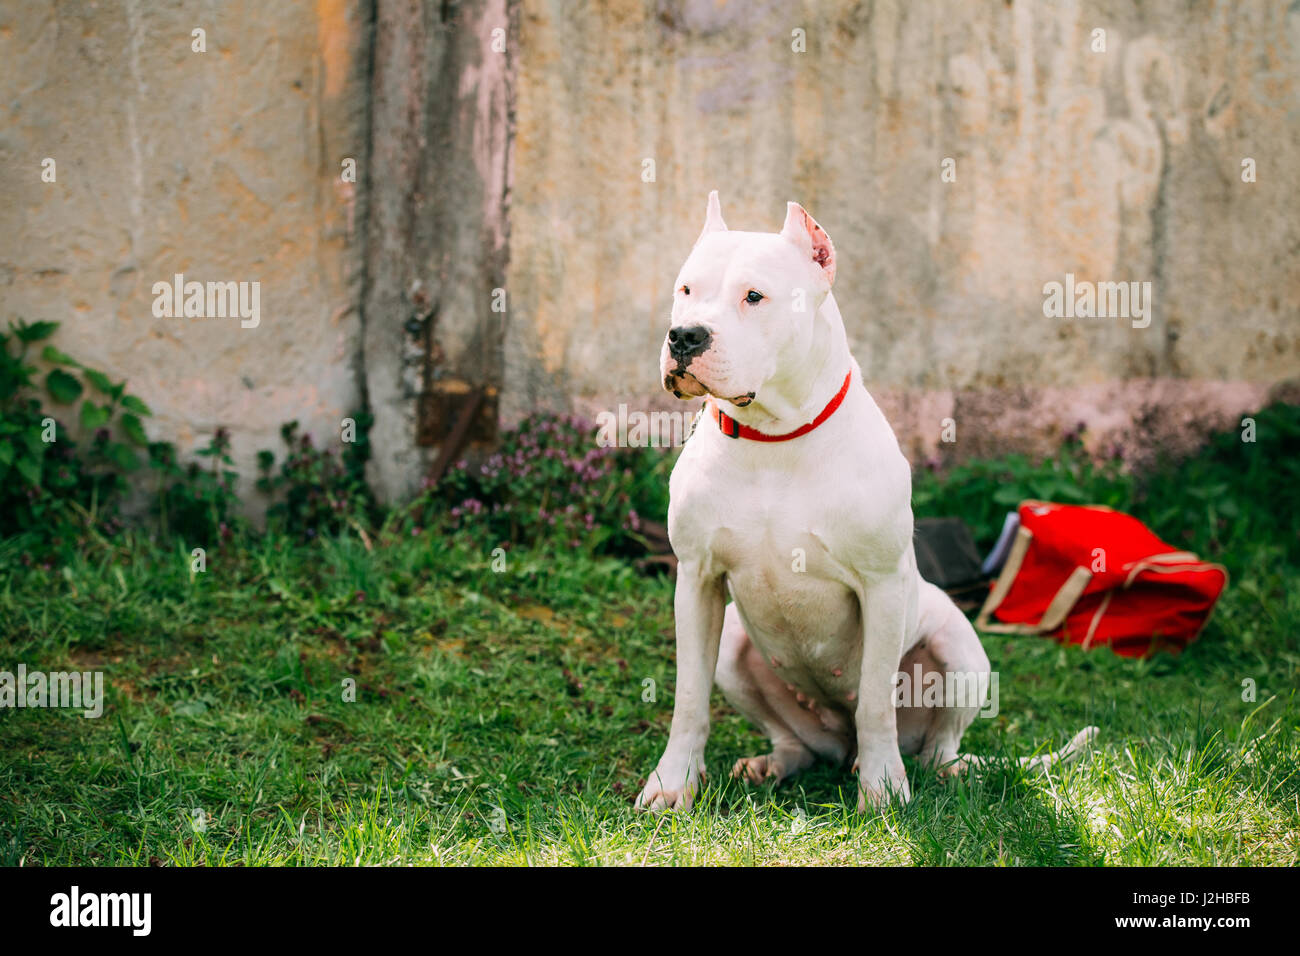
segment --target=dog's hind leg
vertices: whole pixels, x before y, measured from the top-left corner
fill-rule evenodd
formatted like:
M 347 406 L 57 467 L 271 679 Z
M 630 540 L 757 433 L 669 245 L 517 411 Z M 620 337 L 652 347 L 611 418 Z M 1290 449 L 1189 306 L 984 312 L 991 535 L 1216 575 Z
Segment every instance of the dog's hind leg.
M 716 681 L 729 703 L 762 729 L 772 743 L 771 753 L 737 760 L 731 775 L 757 783 L 771 776 L 780 781 L 811 765 L 818 755 L 842 762 L 848 751 L 848 738 L 827 729 L 816 715 L 803 707 L 796 696 L 772 670 L 748 637 L 735 606 L 731 603 L 725 611 L 716 676 Z
M 962 612 L 940 588 L 923 580 L 920 588 L 918 625 L 924 637 L 904 658 L 899 670 L 911 677 L 915 675 L 915 664 L 920 663 L 922 674 L 937 673 L 943 701 L 938 707 L 920 707 L 924 713 L 905 721 L 902 707 L 899 717 L 901 747 L 904 723 L 923 724 L 919 752 L 920 760 L 936 768 L 941 776 L 955 775 L 966 769 L 967 764 L 960 754 L 960 740 L 983 706 L 989 689 L 990 663 L 973 627 Z
M 939 708 L 901 708 L 899 714 L 900 749 L 906 753 L 919 752 L 921 760 L 937 768 L 941 776 L 950 776 L 989 764 L 990 758 L 960 753 L 960 739 L 984 705 L 990 682 L 990 664 L 973 626 L 940 588 L 926 582 L 921 583 L 919 625 L 924 637 L 904 658 L 899 670 L 911 676 L 916 663 L 922 664 L 922 673 L 937 672 L 943 679 L 944 693 L 954 695 Z M 1076 759 L 1085 752 L 1098 733 L 1098 727 L 1086 727 L 1057 751 L 1019 758 L 1019 764 L 1027 770 L 1044 771 Z

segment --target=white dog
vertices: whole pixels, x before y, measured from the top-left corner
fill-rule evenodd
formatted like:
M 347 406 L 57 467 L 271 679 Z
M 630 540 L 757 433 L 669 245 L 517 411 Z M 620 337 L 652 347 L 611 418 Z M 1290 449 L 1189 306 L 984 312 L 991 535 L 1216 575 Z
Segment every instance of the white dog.
M 729 702 L 762 728 L 771 741 L 771 753 L 737 761 L 732 774 L 754 781 L 791 776 L 821 756 L 838 763 L 855 754 L 860 810 L 910 796 L 901 753 L 915 754 L 947 774 L 979 760 L 959 754 L 960 739 L 982 706 L 990 663 L 971 624 L 942 590 L 920 579 L 913 550 L 910 468 L 887 421 L 865 388 L 831 290 L 838 263 L 828 235 L 799 204 L 791 202 L 780 233 L 728 231 L 715 192 L 709 195 L 705 227 L 677 277 L 670 329 L 661 356 L 664 386 L 679 397 L 711 397 L 670 478 L 669 534 L 679 561 L 675 597 L 677 682 L 669 744 L 636 803 L 640 808 L 689 808 L 699 788 L 710 726 L 709 697 L 715 676 Z M 980 693 L 951 706 L 895 706 L 895 674 L 925 672 L 976 678 Z M 1075 755 L 1096 731 L 1089 727 L 1060 751 L 1024 761 L 1040 767 Z

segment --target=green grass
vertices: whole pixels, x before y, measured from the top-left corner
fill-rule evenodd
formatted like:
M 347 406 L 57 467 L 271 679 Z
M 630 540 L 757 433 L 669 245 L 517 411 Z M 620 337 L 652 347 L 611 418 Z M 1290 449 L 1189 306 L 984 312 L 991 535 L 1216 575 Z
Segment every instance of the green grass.
M 913 800 L 882 815 L 857 815 L 853 775 L 824 765 L 779 786 L 748 788 L 725 779 L 734 759 L 762 751 L 765 741 L 715 694 L 709 786 L 692 813 L 651 816 L 633 812 L 630 801 L 666 743 L 673 688 L 671 585 L 618 562 L 557 550 L 513 554 L 504 573 L 493 572 L 490 549 L 424 536 L 367 547 L 351 536 L 300 546 L 278 538 L 251 539 L 208 554 L 207 571 L 191 575 L 188 548 L 168 550 L 134 537 L 99 545 L 66 567 L 33 570 L 21 564 L 22 539 L 0 543 L 0 668 L 104 670 L 109 700 L 102 719 L 58 710 L 0 710 L 0 864 L 809 864 L 1294 865 L 1300 861 L 1300 715 L 1295 692 L 1300 668 L 1300 594 L 1294 525 L 1265 519 L 1279 507 L 1258 476 L 1212 450 L 1188 467 L 1196 483 L 1174 502 L 1178 471 L 1123 490 L 1125 500 L 1169 537 L 1174 518 L 1194 531 L 1190 545 L 1228 562 L 1234 578 L 1206 632 L 1181 656 L 1136 661 L 1060 647 L 1043 637 L 984 637 L 1000 681 L 1001 712 L 969 729 L 965 750 L 1014 757 L 1059 744 L 1087 723 L 1102 728 L 1093 757 L 1045 777 L 998 765 L 976 779 L 941 783 L 908 762 Z M 1197 517 L 1206 506 L 1237 511 L 1229 525 Z M 921 483 L 921 503 L 934 512 L 946 491 Z M 357 701 L 342 700 L 343 679 L 356 680 Z M 1199 494 L 1209 482 L 1226 484 L 1211 500 Z M 644 680 L 655 681 L 655 701 L 643 700 Z M 1242 700 L 1246 680 L 1254 681 L 1256 701 Z

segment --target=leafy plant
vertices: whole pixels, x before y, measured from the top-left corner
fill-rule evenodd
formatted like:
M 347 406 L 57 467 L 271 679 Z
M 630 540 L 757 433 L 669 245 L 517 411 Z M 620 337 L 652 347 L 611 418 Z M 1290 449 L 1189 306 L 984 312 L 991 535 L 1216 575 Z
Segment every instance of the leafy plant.
M 1206 446 L 1186 461 L 1164 461 L 1137 484 L 1134 507 L 1137 513 L 1168 541 L 1224 563 L 1235 576 L 1245 569 L 1240 557 L 1267 547 L 1278 561 L 1300 567 L 1300 405 L 1276 403 L 1253 414 L 1254 434 L 1246 441 L 1242 429 L 1235 428 L 1212 435 Z
M 26 530 L 53 531 L 52 541 L 66 525 L 75 524 L 82 529 L 98 525 L 112 531 L 116 523 L 115 506 L 126 485 L 122 474 L 137 469 L 141 463 L 135 448 L 148 444 L 141 419 L 152 414 L 145 402 L 126 392 L 126 382 L 114 383 L 106 374 L 86 366 L 47 343 L 40 358 L 51 367 L 44 377 L 44 398 L 70 408 L 81 398 L 79 422 L 90 442 L 81 454 L 61 421 L 47 410 L 37 383 L 40 367 L 30 363 L 29 351 L 56 332 L 60 323 L 44 321 L 29 324 L 19 320 L 0 335 L 0 535 Z
M 281 426 L 281 435 L 288 452 L 276 473 L 274 453 L 266 449 L 258 453 L 258 465 L 261 476 L 257 482 L 257 488 L 273 499 L 267 513 L 268 524 L 276 524 L 291 533 L 307 538 L 340 532 L 345 526 L 369 523 L 375 506 L 364 476 L 365 466 L 370 456 L 369 431 L 374 417 L 365 412 L 354 412 L 355 433 L 337 455 L 330 449 L 317 449 L 308 433 L 299 434 L 297 420 Z
M 210 460 L 206 468 L 195 460 L 181 466 L 174 445 L 160 441 L 149 445 L 150 466 L 159 476 L 157 511 L 163 530 L 176 533 L 188 542 L 220 542 L 229 540 L 241 521 L 238 515 L 239 504 L 235 491 L 238 476 L 229 453 L 231 440 L 228 430 L 219 426 L 207 445 L 196 452 L 196 456 Z
M 597 553 L 630 555 L 644 553 L 643 520 L 664 521 L 667 509 L 668 479 L 672 456 L 660 450 L 598 446 L 595 427 L 578 417 L 534 414 L 503 434 L 499 451 L 477 465 L 462 459 L 410 506 L 406 519 L 411 530 L 433 527 L 467 532 L 488 547 L 508 544 L 552 542 L 562 547 Z

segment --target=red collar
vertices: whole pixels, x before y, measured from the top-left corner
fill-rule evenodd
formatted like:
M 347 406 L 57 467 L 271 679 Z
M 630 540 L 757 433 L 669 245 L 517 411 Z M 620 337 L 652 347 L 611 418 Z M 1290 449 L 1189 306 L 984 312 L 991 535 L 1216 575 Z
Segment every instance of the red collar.
M 792 431 L 782 434 L 767 434 L 738 422 L 726 414 L 710 399 L 711 415 L 725 436 L 733 438 L 742 438 L 762 442 L 781 442 L 795 439 L 812 431 L 829 419 L 842 403 L 848 392 L 852 376 L 851 368 L 839 391 L 821 411 L 814 420 Z

